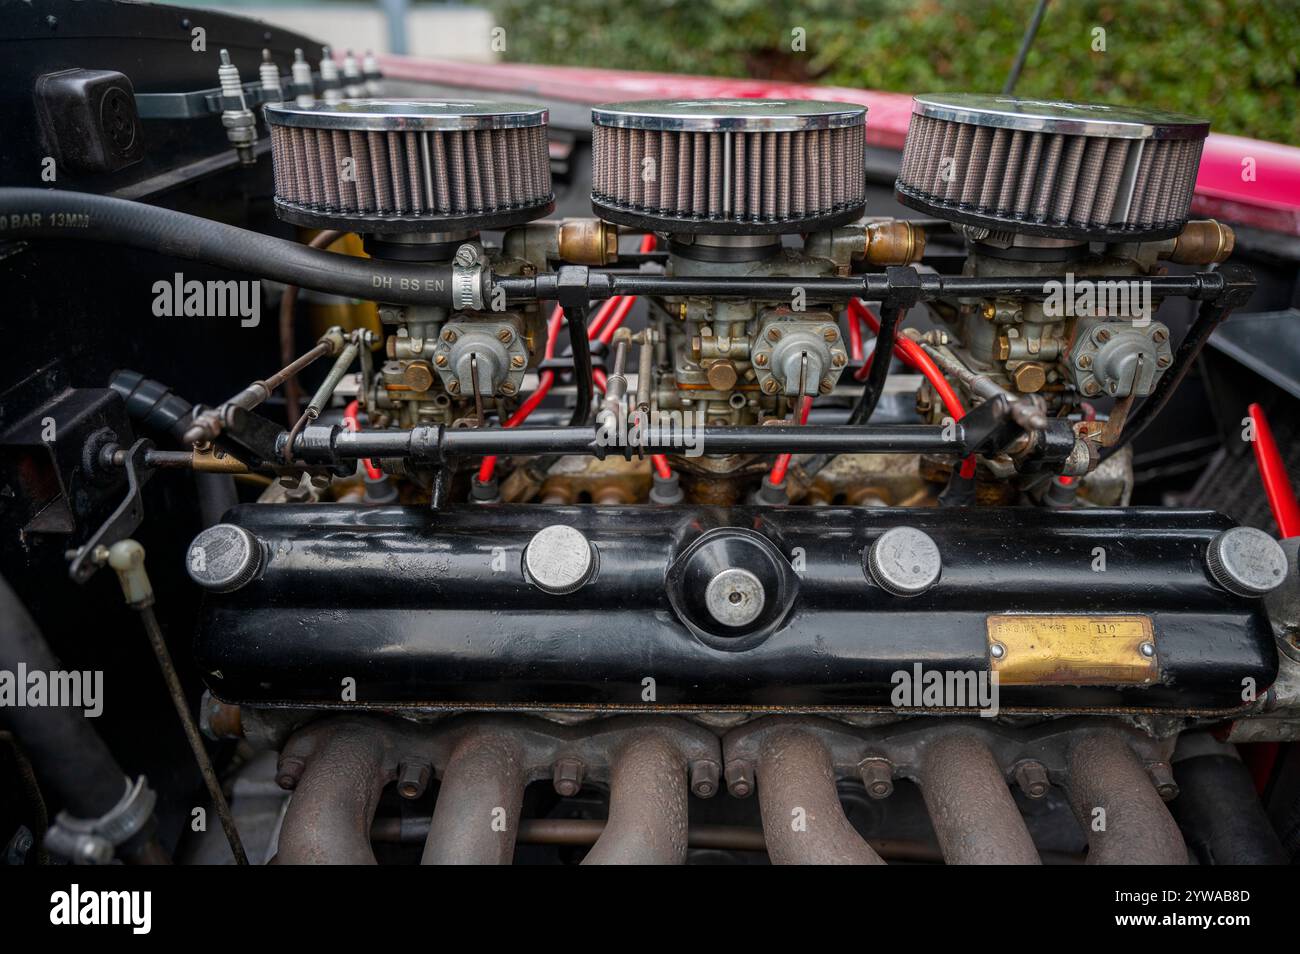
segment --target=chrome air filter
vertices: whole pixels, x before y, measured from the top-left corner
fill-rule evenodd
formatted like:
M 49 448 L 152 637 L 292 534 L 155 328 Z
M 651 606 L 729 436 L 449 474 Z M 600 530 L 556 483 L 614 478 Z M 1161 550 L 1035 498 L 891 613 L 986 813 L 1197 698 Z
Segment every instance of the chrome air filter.
M 308 227 L 345 229 L 380 234 L 508 227 L 540 217 L 553 210 L 547 134 L 548 111 L 544 108 L 506 103 L 362 100 L 303 108 L 290 104 L 267 106 L 265 112 L 271 132 L 277 213 L 285 220 Z
M 802 232 L 839 225 L 862 216 L 865 204 L 864 147 L 865 107 L 826 102 L 738 99 L 734 100 L 648 101 L 611 104 L 593 108 L 593 209 L 604 219 L 633 227 L 678 233 L 744 234 Z
M 944 219 L 1000 232 L 1011 232 L 1080 240 L 1154 239 L 1177 235 L 1186 221 L 1208 122 L 1162 111 L 1115 106 L 1046 102 L 991 95 L 956 94 L 916 96 L 895 192 L 902 203 Z

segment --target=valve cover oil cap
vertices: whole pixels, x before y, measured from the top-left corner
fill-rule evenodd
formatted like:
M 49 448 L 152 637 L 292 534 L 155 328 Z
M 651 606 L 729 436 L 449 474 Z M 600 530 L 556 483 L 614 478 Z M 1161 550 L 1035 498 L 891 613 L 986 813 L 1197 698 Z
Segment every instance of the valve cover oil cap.
M 1279 586 L 1285 579 L 1288 567 L 1286 555 L 1280 545 L 1268 534 L 1252 527 L 1234 527 L 1218 534 L 1209 544 L 1206 557 L 1208 570 L 1213 580 L 1226 590 L 1243 597 L 1261 597 Z
M 567 525 L 551 525 L 535 534 L 524 551 L 523 567 L 526 578 L 539 589 L 553 595 L 563 595 L 576 591 L 592 577 L 597 565 L 596 551 L 581 531 Z
M 938 547 L 926 533 L 911 527 L 895 527 L 880 535 L 868 549 L 865 560 L 868 577 L 885 591 L 897 596 L 907 597 L 921 595 L 937 582 L 941 574 L 942 562 Z
M 263 550 L 256 538 L 244 528 L 231 524 L 219 523 L 202 531 L 193 541 L 188 551 L 186 562 L 188 573 L 198 585 L 214 592 L 224 593 L 236 590 L 251 581 L 262 568 Z

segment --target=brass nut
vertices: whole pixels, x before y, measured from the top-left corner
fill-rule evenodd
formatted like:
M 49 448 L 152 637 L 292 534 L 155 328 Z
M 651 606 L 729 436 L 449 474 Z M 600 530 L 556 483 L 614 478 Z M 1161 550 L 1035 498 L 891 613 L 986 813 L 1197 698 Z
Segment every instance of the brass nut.
M 403 371 L 403 382 L 414 391 L 426 391 L 434 384 L 435 374 L 427 361 L 416 360 L 408 363 Z
M 1022 393 L 1034 393 L 1042 389 L 1046 382 L 1046 369 L 1038 362 L 1025 362 L 1018 367 L 1013 374 L 1013 379 L 1018 390 Z
M 730 361 L 722 360 L 710 365 L 706 374 L 710 387 L 718 391 L 728 391 L 735 385 L 738 378 L 736 368 Z

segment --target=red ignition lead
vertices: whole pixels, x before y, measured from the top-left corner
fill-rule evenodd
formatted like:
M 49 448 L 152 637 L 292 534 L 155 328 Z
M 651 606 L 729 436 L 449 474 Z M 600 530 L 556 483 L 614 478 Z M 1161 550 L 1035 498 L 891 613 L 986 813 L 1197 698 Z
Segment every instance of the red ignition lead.
M 1287 475 L 1284 461 L 1277 446 L 1273 433 L 1261 406 L 1254 402 L 1247 408 L 1254 428 L 1253 450 L 1263 486 L 1282 539 L 1300 535 L 1300 505 Z
M 354 399 L 346 405 L 343 415 L 345 426 L 349 431 L 360 431 L 358 418 L 359 408 L 359 401 Z M 364 459 L 363 463 L 368 477 L 373 480 L 380 480 L 383 476 L 383 472 L 369 459 Z
M 936 391 L 948 412 L 956 421 L 965 416 L 964 405 L 954 389 L 930 356 L 915 342 L 903 335 L 895 339 L 894 354 L 905 364 L 922 374 Z M 879 332 L 879 319 L 857 298 L 849 301 L 850 329 L 864 321 L 875 334 Z M 976 471 L 976 458 L 972 455 L 962 461 L 960 473 L 963 478 L 971 479 Z M 867 378 L 875 352 L 855 375 L 855 379 L 861 381 Z M 859 339 L 862 331 L 857 327 Z
M 768 479 L 771 484 L 779 487 L 784 480 L 792 457 L 788 452 L 779 455 L 771 471 Z M 809 395 L 804 395 L 801 400 L 798 423 L 802 425 L 806 425 L 813 403 L 813 397 Z

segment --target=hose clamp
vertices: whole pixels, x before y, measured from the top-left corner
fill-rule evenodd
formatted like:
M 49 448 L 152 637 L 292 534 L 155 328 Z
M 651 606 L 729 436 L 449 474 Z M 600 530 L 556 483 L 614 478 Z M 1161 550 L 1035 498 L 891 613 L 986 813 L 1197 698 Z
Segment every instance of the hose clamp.
M 107 864 L 112 861 L 116 848 L 143 830 L 152 817 L 157 798 L 155 793 L 147 784 L 142 774 L 133 784 L 128 778 L 124 779 L 125 793 L 117 804 L 104 815 L 94 819 L 81 819 L 64 812 L 59 813 L 45 835 L 44 844 L 50 852 L 75 864 Z
M 451 285 L 453 309 L 481 311 L 484 307 L 483 288 L 483 270 L 478 247 L 468 243 L 460 246 L 457 251 L 452 266 Z

